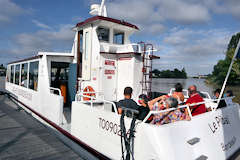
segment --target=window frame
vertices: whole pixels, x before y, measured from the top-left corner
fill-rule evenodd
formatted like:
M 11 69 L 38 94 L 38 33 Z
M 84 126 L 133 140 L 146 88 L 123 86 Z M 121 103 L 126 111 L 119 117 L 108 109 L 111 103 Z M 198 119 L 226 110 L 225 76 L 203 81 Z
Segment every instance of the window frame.
M 110 37 L 111 32 L 109 27 L 102 26 L 98 26 L 96 29 L 97 36 L 100 43 L 101 42 L 110 43 L 110 39 L 111 35 Z M 103 40 L 100 40 L 99 38 L 98 29 L 100 28 L 108 30 L 108 40 L 107 41 Z
M 29 61 L 28 64 L 29 68 L 28 66 L 28 89 L 31 89 L 32 91 L 38 91 L 39 77 L 39 62 L 40 64 L 39 60 L 35 60 L 33 61 Z M 32 62 L 33 63 L 38 63 L 37 68 L 37 79 L 36 90 L 34 88 L 34 81 L 33 84 L 33 88 L 30 87 L 30 71 Z M 33 76 L 34 78 L 34 73 Z
M 113 44 L 122 45 L 126 44 L 125 43 L 125 32 L 121 30 L 113 29 Z M 122 35 L 122 42 L 120 43 L 116 43 L 115 40 L 115 35 Z
M 10 83 L 14 84 L 15 82 L 14 78 L 15 76 L 15 65 L 13 64 L 11 65 L 10 66 Z
M 20 72 L 21 64 L 15 64 L 15 68 L 14 77 L 15 77 L 14 84 L 19 85 L 20 85 Z M 16 83 L 17 77 L 16 78 L 17 74 L 16 76 L 17 72 L 17 68 L 19 65 L 18 72 L 18 83 Z
M 29 72 L 29 62 L 25 62 L 21 63 L 21 70 L 20 68 L 21 72 L 21 76 L 19 77 L 21 77 L 20 81 L 21 79 L 20 84 L 21 86 L 27 88 L 28 88 Z M 22 69 L 23 69 L 23 65 L 24 65 L 27 64 L 27 72 L 26 70 L 27 74 L 26 76 L 28 77 L 26 79 L 22 80 L 23 76 Z M 24 81 L 27 80 L 26 82 L 27 82 L 26 86 L 22 85 L 23 80 Z

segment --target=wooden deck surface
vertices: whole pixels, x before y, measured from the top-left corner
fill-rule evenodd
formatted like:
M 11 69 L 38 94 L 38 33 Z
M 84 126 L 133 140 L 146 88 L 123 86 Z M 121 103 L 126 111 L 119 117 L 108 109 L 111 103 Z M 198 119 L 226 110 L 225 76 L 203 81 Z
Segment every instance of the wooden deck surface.
M 16 105 L 6 97 L 2 95 L 0 98 L 0 160 L 24 160 L 28 159 L 41 160 L 81 160 L 81 158 L 68 147 L 64 144 L 52 133 L 47 128 L 32 117 L 22 110 L 18 112 Z

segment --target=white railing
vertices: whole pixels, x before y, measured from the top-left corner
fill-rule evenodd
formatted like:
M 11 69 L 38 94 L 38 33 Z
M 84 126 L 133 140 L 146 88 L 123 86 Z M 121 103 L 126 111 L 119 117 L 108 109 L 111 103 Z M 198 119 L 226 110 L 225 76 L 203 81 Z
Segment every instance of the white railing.
M 59 88 L 49 87 L 50 91 L 50 93 L 54 94 L 54 91 L 57 91 L 58 93 L 58 95 L 62 96 L 61 91 Z
M 140 44 L 132 43 L 134 44 L 122 44 L 124 45 L 118 44 L 114 44 L 102 43 L 101 45 L 100 43 L 101 52 L 106 52 L 119 53 L 132 52 L 136 52 L 141 53 L 141 48 Z M 135 50 L 134 46 L 137 46 Z
M 97 99 L 104 99 L 104 95 L 103 92 L 83 92 L 82 90 L 76 94 L 75 99 L 77 101 L 83 101 L 84 96 L 83 98 L 83 96 L 80 95 L 88 96 L 88 94 L 94 94 L 94 96 L 89 96 L 91 97 L 95 97 L 96 98 L 97 96 Z M 84 97 L 86 98 L 87 98 L 89 97 Z
M 111 44 L 102 42 L 101 44 L 100 42 L 100 52 L 104 52 L 117 53 L 126 53 L 130 52 L 143 53 L 143 51 L 141 45 L 141 44 L 134 43 L 128 44 Z M 152 53 L 150 52 L 157 51 L 157 49 L 147 49 L 146 52 L 149 55 Z
M 184 98 L 189 98 L 188 94 L 188 90 L 187 89 L 183 89 L 182 91 L 184 95 Z M 201 94 L 205 95 L 206 98 L 211 99 L 211 97 L 208 92 L 206 92 L 200 91 Z M 170 91 L 169 95 L 171 96 L 175 90 L 175 88 L 171 88 Z
M 187 108 L 188 112 L 189 115 L 192 120 L 192 115 L 190 109 L 191 106 L 194 106 L 204 104 L 211 102 L 216 102 L 219 100 L 217 99 L 209 99 L 209 101 L 205 102 L 207 101 L 202 102 L 189 104 L 186 105 L 182 105 L 176 108 L 172 108 L 164 110 L 158 111 L 150 111 L 147 116 L 146 116 L 142 122 L 146 122 L 149 117 L 153 114 L 153 115 L 158 114 L 165 112 L 167 112 L 183 108 Z M 218 106 L 216 107 L 212 107 L 211 105 L 211 111 L 216 111 L 216 110 Z M 223 98 L 220 100 L 225 100 L 231 98 L 231 99 L 235 97 L 226 97 L 228 98 Z
M 199 92 L 203 94 L 207 97 L 205 98 L 211 99 L 211 97 L 208 92 L 201 92 L 203 91 Z
M 79 101 L 83 103 L 90 103 L 92 108 L 93 106 L 93 104 L 96 103 L 107 103 L 112 104 L 112 105 L 114 109 L 115 114 L 119 115 L 118 114 L 118 113 L 116 105 L 114 102 L 109 101 L 102 99 L 97 98 L 94 96 L 88 96 L 83 94 L 90 93 L 98 93 L 96 92 L 83 92 L 81 93 L 76 94 L 75 99 L 75 101 Z M 85 98 L 89 98 L 91 100 L 85 101 L 81 99 L 85 97 Z M 103 104 L 103 109 L 105 109 L 104 106 Z

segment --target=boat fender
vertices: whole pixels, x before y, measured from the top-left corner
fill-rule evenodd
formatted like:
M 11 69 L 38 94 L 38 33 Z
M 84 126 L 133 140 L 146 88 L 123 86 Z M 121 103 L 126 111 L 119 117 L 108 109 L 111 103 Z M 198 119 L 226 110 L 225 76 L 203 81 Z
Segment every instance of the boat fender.
M 85 87 L 83 91 L 83 95 L 90 96 L 88 97 L 84 97 L 83 98 L 84 101 L 89 101 L 92 99 L 90 98 L 89 97 L 97 97 L 96 96 L 95 90 L 90 86 L 86 86 L 88 87 Z

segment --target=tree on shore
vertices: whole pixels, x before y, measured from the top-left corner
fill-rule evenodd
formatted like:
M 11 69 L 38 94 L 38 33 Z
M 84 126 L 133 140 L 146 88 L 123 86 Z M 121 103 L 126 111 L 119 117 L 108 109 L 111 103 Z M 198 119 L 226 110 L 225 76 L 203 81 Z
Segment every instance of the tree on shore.
M 2 63 L 0 66 L 0 69 L 5 69 L 4 65 Z
M 182 70 L 178 70 L 176 67 L 175 69 L 171 71 L 172 70 L 164 70 L 160 71 L 157 69 L 155 69 L 152 71 L 154 79 L 155 78 L 187 78 L 187 74 L 184 67 Z
M 220 84 L 221 85 L 223 83 L 227 73 L 229 67 L 232 59 L 240 37 L 240 33 L 235 34 L 237 35 L 233 35 L 228 45 L 227 51 L 226 51 L 224 60 L 219 60 L 217 64 L 214 66 L 212 74 L 208 77 L 209 82 L 212 83 Z M 233 67 L 230 75 L 228 80 L 228 84 L 234 85 L 236 84 L 240 84 L 240 60 L 236 60 L 233 65 Z

